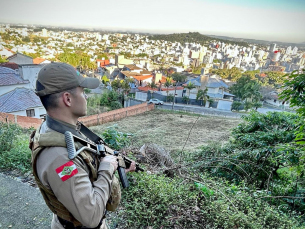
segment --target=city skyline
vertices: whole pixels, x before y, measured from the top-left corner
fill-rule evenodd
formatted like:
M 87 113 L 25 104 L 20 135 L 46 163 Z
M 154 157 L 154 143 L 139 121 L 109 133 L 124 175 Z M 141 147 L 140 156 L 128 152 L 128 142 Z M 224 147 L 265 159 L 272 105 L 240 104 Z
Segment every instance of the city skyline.
M 247 0 L 233 0 L 228 3 L 224 0 L 192 0 L 188 1 L 176 0 L 167 0 L 159 3 L 145 0 L 140 1 L 136 0 L 123 1 L 117 0 L 110 2 L 103 2 L 95 0 L 88 1 L 70 0 L 63 1 L 55 0 L 51 2 L 43 2 L 36 0 L 25 1 L 23 0 L 15 0 L 13 3 L 0 0 L 0 22 L 5 23 L 38 24 L 43 25 L 91 28 L 109 30 L 114 30 L 155 33 L 180 33 L 197 31 L 203 34 L 207 34 L 224 36 L 298 43 L 305 42 L 305 32 L 301 22 L 305 20 L 305 1 L 299 0 L 293 0 L 289 1 L 283 0 L 271 0 L 267 1 L 259 0 L 254 2 Z

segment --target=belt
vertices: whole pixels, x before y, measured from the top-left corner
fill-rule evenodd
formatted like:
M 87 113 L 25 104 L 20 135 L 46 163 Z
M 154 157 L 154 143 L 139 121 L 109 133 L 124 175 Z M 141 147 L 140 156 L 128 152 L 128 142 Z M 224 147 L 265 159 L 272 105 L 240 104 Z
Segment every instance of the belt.
M 79 226 L 75 227 L 73 223 L 64 219 L 63 219 L 58 216 L 57 217 L 62 226 L 66 229 L 99 229 L 102 224 L 104 218 L 104 216 L 101 220 L 98 226 L 94 228 L 90 228 L 83 226 Z

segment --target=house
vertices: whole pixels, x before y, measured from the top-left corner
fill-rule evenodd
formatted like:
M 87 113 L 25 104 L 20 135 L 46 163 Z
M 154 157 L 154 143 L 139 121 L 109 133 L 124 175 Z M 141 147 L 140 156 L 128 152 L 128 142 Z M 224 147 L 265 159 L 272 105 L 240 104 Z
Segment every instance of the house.
M 218 102 L 217 109 L 231 110 L 231 105 L 235 96 L 235 95 L 229 93 L 228 90 L 229 86 L 222 80 L 215 75 L 211 75 L 207 74 L 208 75 L 203 75 L 199 76 L 196 78 L 188 80 L 183 86 L 185 86 L 190 82 L 194 84 L 195 88 L 190 91 L 189 94 L 190 99 L 196 99 L 197 94 L 199 89 L 203 90 L 208 89 L 207 94 L 208 96 L 216 102 Z M 206 106 L 210 105 L 207 102 Z M 188 96 L 188 91 L 187 94 Z
M 17 53 L 13 55 L 8 57 L 7 60 L 9 60 L 9 62 L 13 62 L 19 65 L 22 64 L 33 64 L 33 58 L 29 56 L 25 55 L 21 53 L 17 52 Z
M 29 88 L 30 84 L 29 86 L 30 81 L 29 80 L 25 80 L 20 76 L 18 72 L 18 68 L 14 70 L 14 69 L 9 68 L 0 66 L 0 95 L 2 95 L 8 92 L 13 90 L 17 87 L 22 87 Z
M 24 116 L 39 118 L 45 115 L 46 111 L 41 102 L 39 98 L 34 92 L 35 91 L 27 88 L 15 88 L 15 89 L 4 94 L 0 96 L 0 112 L 13 114 L 17 115 Z
M 13 51 L 7 48 L 6 48 L 0 44 L 0 57 L 5 58 L 6 58 L 13 55 L 14 53 Z
M 19 65 L 19 73 L 22 78 L 29 81 L 29 88 L 34 89 L 36 88 L 36 82 L 38 75 L 39 71 L 44 67 L 44 64 L 21 64 L 23 65 Z

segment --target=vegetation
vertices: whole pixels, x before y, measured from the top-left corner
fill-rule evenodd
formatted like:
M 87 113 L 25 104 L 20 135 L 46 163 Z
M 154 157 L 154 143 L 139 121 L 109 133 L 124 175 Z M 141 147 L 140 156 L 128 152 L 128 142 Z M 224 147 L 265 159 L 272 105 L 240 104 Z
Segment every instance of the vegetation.
M 236 44 L 240 46 L 244 46 L 247 47 L 248 45 L 248 43 L 247 42 L 243 42 L 233 41 L 227 40 L 217 39 L 203 35 L 197 32 L 190 32 L 188 33 L 177 33 L 165 35 L 154 35 L 147 37 L 151 40 L 163 40 L 173 42 L 179 42 L 182 44 L 186 43 L 186 42 L 190 43 L 192 42 L 199 43 L 202 45 L 204 45 L 215 40 L 216 40 L 220 42 L 224 42 L 230 44 Z
M 132 134 L 129 134 L 118 131 L 118 127 L 115 123 L 115 125 L 108 127 L 102 134 L 103 139 L 107 145 L 113 149 L 118 150 L 119 150 L 131 143 L 128 137 Z
M 191 82 L 190 82 L 185 86 L 183 86 L 189 90 L 189 93 L 188 93 L 190 97 L 190 91 L 195 88 L 196 88 L 195 84 Z
M 205 90 L 199 89 L 196 96 L 196 100 L 202 101 L 201 102 L 201 107 L 203 104 L 203 100 L 205 105 L 206 103 L 206 102 L 209 98 L 208 94 L 207 96 L 208 89 L 206 88 Z
M 189 103 L 190 99 L 188 96 L 183 96 L 182 99 L 183 102 L 187 104 Z
M 122 105 L 124 97 L 122 93 L 119 93 L 115 91 L 104 91 L 103 94 L 99 95 L 90 96 L 87 100 L 87 115 L 91 115 L 117 109 L 122 108 Z
M 0 55 L 0 63 L 4 63 L 9 61 L 8 60 L 4 58 L 3 59 Z
M 16 170 L 22 173 L 30 172 L 31 166 L 31 153 L 28 147 L 28 140 L 31 130 L 27 129 L 23 129 L 19 126 L 15 124 L 9 123 L 0 122 L 0 169 L 11 170 Z
M 69 51 L 65 50 L 64 52 L 57 55 L 57 59 L 58 59 L 62 62 L 67 63 L 75 67 L 79 67 L 82 69 L 80 70 L 92 69 L 96 69 L 96 63 L 92 62 L 91 63 L 90 57 L 88 54 L 80 51 L 73 53 Z
M 304 163 L 305 157 L 304 146 L 305 142 L 304 127 L 305 108 L 304 91 L 305 75 L 304 71 L 292 73 L 286 81 L 283 89 L 282 98 L 290 101 L 291 105 L 297 107 L 297 114 L 278 112 L 263 114 L 253 111 L 248 115 L 242 118 L 243 122 L 237 125 L 238 120 L 234 120 L 234 127 L 228 137 L 228 127 L 232 127 L 232 121 L 228 119 L 210 118 L 198 115 L 189 117 L 186 113 L 175 113 L 167 111 L 155 111 L 144 114 L 140 117 L 130 117 L 124 121 L 119 121 L 117 126 L 107 128 L 95 127 L 103 136 L 112 147 L 119 150 L 135 143 L 131 148 L 152 141 L 161 145 L 171 148 L 172 166 L 162 165 L 149 161 L 145 164 L 148 172 L 129 174 L 130 187 L 122 192 L 122 200 L 121 207 L 118 212 L 119 224 L 127 228 L 243 228 L 267 229 L 280 228 L 305 228 L 305 194 Z M 30 157 L 22 137 L 26 131 L 14 125 L 1 123 L 0 134 L 0 165 L 2 169 L 16 169 L 28 171 Z M 108 105 L 111 97 L 116 98 L 117 93 L 113 91 L 100 102 Z M 245 97 L 244 107 L 248 106 L 246 102 L 254 104 L 256 100 L 251 96 Z M 252 81 L 251 76 L 242 76 L 246 84 L 255 85 Z M 132 130 L 134 136 L 120 132 L 121 127 L 126 132 Z M 185 134 L 180 133 L 186 130 L 190 130 L 187 139 Z M 159 113 L 158 122 L 154 121 Z M 234 103 L 237 109 L 240 104 Z M 21 158 L 20 152 L 24 153 Z M 133 156 L 137 156 L 129 152 Z

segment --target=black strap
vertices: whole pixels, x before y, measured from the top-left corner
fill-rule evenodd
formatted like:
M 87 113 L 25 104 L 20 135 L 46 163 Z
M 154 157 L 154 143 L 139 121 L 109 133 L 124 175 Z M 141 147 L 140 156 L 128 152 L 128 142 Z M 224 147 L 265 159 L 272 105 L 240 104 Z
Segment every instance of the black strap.
M 46 115 L 46 123 L 48 127 L 58 132 L 63 134 L 67 131 L 69 131 L 74 135 L 82 139 L 86 140 L 77 130 L 57 121 L 50 117 L 51 116 Z M 102 143 L 105 144 L 105 143 L 102 138 L 101 138 L 80 122 L 79 121 L 80 127 L 81 125 L 80 132 L 83 134 L 89 139 L 95 143 L 98 144 Z
M 63 219 L 58 216 L 57 217 L 62 226 L 66 229 L 99 229 L 103 222 L 104 216 L 102 219 L 98 225 L 98 226 L 94 228 L 90 228 L 82 226 L 79 226 L 75 227 L 73 223 L 64 219 Z

